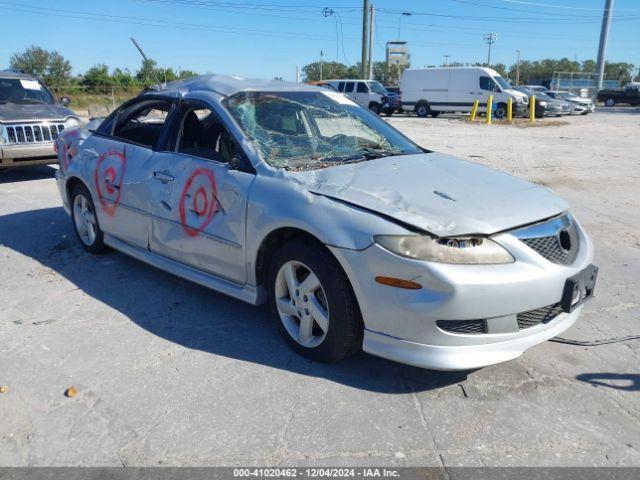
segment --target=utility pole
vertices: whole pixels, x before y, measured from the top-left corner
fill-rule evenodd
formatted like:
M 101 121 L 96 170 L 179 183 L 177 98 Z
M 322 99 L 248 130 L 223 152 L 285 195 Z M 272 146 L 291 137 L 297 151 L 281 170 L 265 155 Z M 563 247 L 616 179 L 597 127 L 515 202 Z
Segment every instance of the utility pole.
M 491 47 L 493 43 L 497 40 L 498 36 L 497 34 L 493 33 L 488 33 L 484 35 L 484 39 L 485 41 L 488 45 L 488 53 L 487 66 L 491 66 Z
M 516 50 L 517 57 L 516 64 L 516 76 L 515 83 L 517 87 L 519 85 L 520 73 L 520 49 Z
M 145 63 L 146 64 L 149 60 L 145 54 L 141 47 L 136 40 L 132 37 L 130 37 L 130 39 L 141 55 Z M 157 77 L 156 78 L 156 74 L 154 70 L 151 70 L 152 73 L 155 81 L 159 84 L 161 83 Z M 165 70 L 165 84 L 166 82 L 166 68 Z M 147 65 L 143 65 L 143 67 L 145 66 Z
M 361 78 L 365 79 L 368 71 L 367 66 L 368 52 L 367 48 L 369 33 L 369 27 L 368 23 L 369 17 L 369 0 L 363 0 L 363 16 L 362 39 L 361 69 Z
M 298 65 L 296 65 L 296 83 L 300 83 L 300 69 Z
M 606 0 L 601 30 L 598 52 L 597 63 L 597 91 L 601 90 L 603 86 L 605 63 L 605 54 L 610 26 L 614 0 Z
M 320 81 L 324 80 L 323 79 L 323 52 L 321 49 L 320 54 Z
M 448 65 L 448 60 L 450 57 L 450 55 L 443 55 L 444 61 L 444 67 L 447 67 Z
M 368 57 L 368 79 L 373 79 L 373 61 L 372 57 L 373 53 L 373 47 L 374 27 L 375 9 L 374 5 L 370 5 L 369 30 L 369 34 Z

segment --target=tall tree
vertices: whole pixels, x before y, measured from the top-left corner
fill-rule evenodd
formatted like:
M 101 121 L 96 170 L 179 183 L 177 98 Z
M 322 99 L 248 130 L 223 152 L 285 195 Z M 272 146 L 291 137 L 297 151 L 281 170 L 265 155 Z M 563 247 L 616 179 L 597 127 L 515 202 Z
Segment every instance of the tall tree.
M 49 51 L 37 46 L 31 46 L 24 51 L 15 53 L 10 57 L 10 67 L 41 78 L 48 84 L 56 85 L 60 85 L 68 83 L 71 77 L 71 65 L 63 56 L 56 51 Z

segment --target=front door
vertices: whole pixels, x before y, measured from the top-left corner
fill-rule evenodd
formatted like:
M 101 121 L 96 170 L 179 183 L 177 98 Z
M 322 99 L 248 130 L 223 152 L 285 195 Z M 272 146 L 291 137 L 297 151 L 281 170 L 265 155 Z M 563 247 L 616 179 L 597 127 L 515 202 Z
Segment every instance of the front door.
M 174 144 L 170 146 L 171 151 L 155 153 L 148 178 L 151 197 L 152 228 L 150 239 L 150 249 L 154 252 L 182 263 L 238 283 L 246 283 L 245 238 L 247 199 L 254 175 L 228 165 L 238 153 L 236 144 L 213 111 L 205 105 L 193 101 L 185 102 L 181 110 Z

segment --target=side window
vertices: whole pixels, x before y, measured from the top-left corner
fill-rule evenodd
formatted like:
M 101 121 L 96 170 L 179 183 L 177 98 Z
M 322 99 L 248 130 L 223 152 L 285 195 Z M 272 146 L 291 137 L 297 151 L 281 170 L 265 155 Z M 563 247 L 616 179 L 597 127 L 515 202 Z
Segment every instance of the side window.
M 173 104 L 170 100 L 166 100 L 145 99 L 131 105 L 119 112 L 112 136 L 116 138 L 135 143 L 154 149 L 157 144 L 169 112 Z
M 338 87 L 338 91 L 342 92 L 344 91 L 345 83 L 346 82 L 339 82 Z
M 369 92 L 367 86 L 364 82 L 358 82 L 357 87 L 357 93 L 367 93 Z
M 484 90 L 495 91 L 499 91 L 498 87 L 497 86 L 491 78 L 486 76 L 481 76 L 480 75 L 479 80 L 480 89 Z
M 237 150 L 236 144 L 232 137 L 212 109 L 202 106 L 192 106 L 187 108 L 181 117 L 175 150 L 180 153 L 224 163 L 231 162 Z
M 354 82 L 346 82 L 346 84 L 344 92 L 347 93 L 352 93 L 354 89 Z

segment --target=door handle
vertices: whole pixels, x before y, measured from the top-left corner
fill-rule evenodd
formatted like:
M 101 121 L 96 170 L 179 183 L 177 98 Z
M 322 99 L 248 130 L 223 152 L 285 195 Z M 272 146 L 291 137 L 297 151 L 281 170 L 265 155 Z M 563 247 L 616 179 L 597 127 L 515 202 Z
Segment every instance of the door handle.
M 159 171 L 154 171 L 153 173 L 153 177 L 158 180 L 159 180 L 163 183 L 166 183 L 174 180 L 174 178 L 168 171 L 164 171 L 158 172 Z
M 111 187 L 111 188 L 116 190 L 120 190 L 120 186 L 114 183 L 113 182 L 110 177 L 106 176 L 104 178 L 106 186 Z

